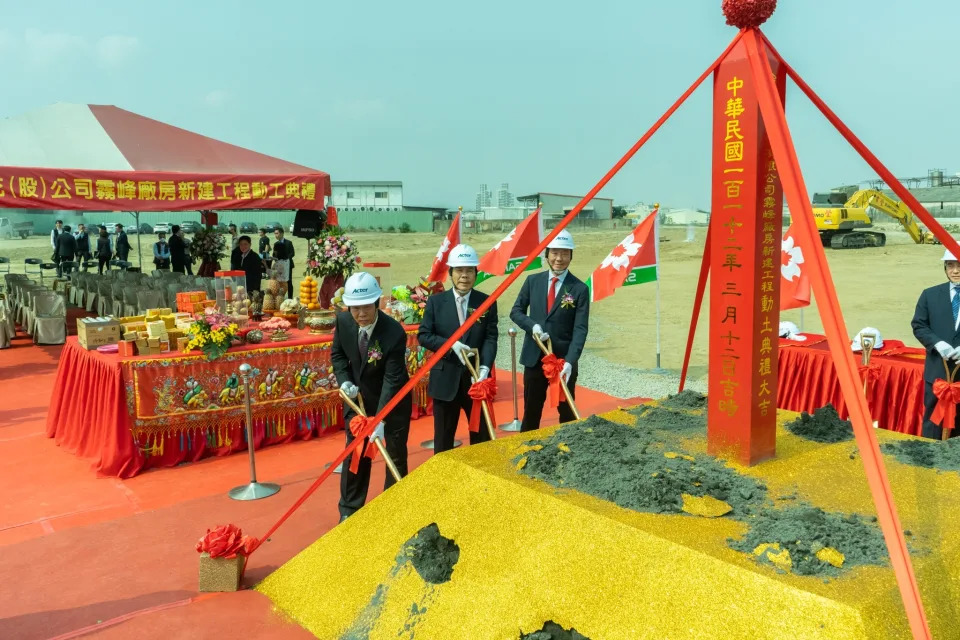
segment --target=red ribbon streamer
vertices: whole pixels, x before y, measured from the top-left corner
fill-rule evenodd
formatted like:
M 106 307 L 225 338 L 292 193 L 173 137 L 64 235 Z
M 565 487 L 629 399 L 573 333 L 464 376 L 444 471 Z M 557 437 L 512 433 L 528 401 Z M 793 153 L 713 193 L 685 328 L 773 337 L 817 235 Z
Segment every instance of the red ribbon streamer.
M 931 421 L 939 425 L 943 428 L 952 430 L 955 426 L 956 414 L 956 406 L 960 401 L 960 382 L 951 383 L 941 379 L 937 379 L 933 384 L 933 393 L 939 399 L 931 416 Z
M 545 378 L 549 381 L 550 397 L 550 403 L 555 407 L 559 405 L 561 401 L 561 394 L 560 383 L 562 371 L 566 363 L 563 359 L 559 358 L 554 354 L 546 354 L 542 360 L 542 368 Z
M 480 428 L 480 417 L 482 410 L 482 402 L 487 400 L 490 417 L 494 425 L 498 424 L 495 417 L 493 401 L 497 393 L 497 388 L 495 380 L 487 378 L 479 382 L 472 384 L 468 391 L 469 397 L 474 400 L 471 411 L 469 422 L 469 427 L 471 432 L 479 432 Z
M 368 437 L 373 431 L 376 425 L 375 419 L 363 416 L 357 415 L 350 420 L 349 427 L 352 435 L 356 438 L 360 439 Z M 371 442 L 365 444 L 363 452 L 353 452 L 357 455 L 352 456 L 349 470 L 353 473 L 357 473 L 359 469 L 359 464 L 361 456 L 366 456 L 372 460 L 376 457 L 377 449 Z
M 198 553 L 208 552 L 211 558 L 222 558 L 231 559 L 241 555 L 248 555 L 258 544 L 256 539 L 250 536 L 244 536 L 241 529 L 234 525 L 230 524 L 219 526 L 213 530 L 208 529 L 206 535 L 200 539 L 196 545 L 196 549 Z

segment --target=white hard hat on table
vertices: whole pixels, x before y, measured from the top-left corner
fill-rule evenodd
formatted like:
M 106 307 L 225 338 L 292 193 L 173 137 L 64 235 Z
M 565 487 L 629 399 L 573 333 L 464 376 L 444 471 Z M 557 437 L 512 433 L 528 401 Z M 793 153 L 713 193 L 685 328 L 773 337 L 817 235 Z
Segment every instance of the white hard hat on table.
M 862 351 L 861 338 L 862 334 L 873 334 L 875 337 L 874 348 L 883 348 L 883 342 L 882 337 L 878 329 L 870 327 L 865 327 L 853 338 L 851 346 L 854 352 Z
M 344 292 L 342 296 L 342 301 L 345 306 L 358 306 L 375 303 L 382 296 L 382 291 L 374 276 L 366 272 L 356 272 L 347 279 L 344 285 Z
M 957 261 L 957 259 L 952 253 L 949 249 L 945 249 L 944 256 L 943 254 L 942 261 L 946 262 L 947 261 Z
M 458 244 L 449 252 L 447 263 L 447 267 L 477 267 L 479 264 L 479 257 L 475 249 L 468 245 L 464 244 Z
M 793 322 L 785 321 L 781 321 L 779 324 L 779 337 L 797 341 L 805 341 L 806 337 L 800 334 L 799 328 Z
M 563 229 L 547 246 L 547 249 L 566 249 L 573 250 L 575 247 L 573 239 L 569 232 Z

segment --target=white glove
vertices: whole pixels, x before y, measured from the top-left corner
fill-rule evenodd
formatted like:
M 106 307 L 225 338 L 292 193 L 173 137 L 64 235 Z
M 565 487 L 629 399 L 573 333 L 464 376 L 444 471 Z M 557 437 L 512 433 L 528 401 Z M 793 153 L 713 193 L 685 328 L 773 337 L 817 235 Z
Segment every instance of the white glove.
M 565 362 L 561 372 L 561 378 L 566 384 L 569 380 L 570 376 L 572 373 L 572 364 L 568 362 Z
M 469 351 L 469 347 L 460 341 L 456 341 L 453 345 L 451 349 L 458 358 L 461 363 L 465 364 L 465 352 Z
M 947 359 L 952 360 L 956 362 L 960 361 L 960 347 L 956 347 L 958 348 L 953 348 L 950 352 L 946 357 Z
M 346 381 L 340 386 L 340 390 L 344 392 L 349 398 L 354 399 L 356 398 L 359 392 L 359 388 L 350 381 Z
M 549 334 L 543 331 L 541 326 L 539 324 L 535 324 L 532 329 L 532 335 L 538 338 L 543 342 L 546 342 L 549 338 Z
M 385 424 L 382 420 L 376 427 L 369 437 L 370 443 L 379 438 L 385 442 L 384 428 L 385 430 Z
M 490 369 L 486 366 L 481 366 L 478 372 L 477 382 L 483 381 L 489 377 Z
M 954 350 L 953 347 L 944 341 L 940 341 L 935 344 L 934 348 L 942 358 L 947 358 L 951 355 Z

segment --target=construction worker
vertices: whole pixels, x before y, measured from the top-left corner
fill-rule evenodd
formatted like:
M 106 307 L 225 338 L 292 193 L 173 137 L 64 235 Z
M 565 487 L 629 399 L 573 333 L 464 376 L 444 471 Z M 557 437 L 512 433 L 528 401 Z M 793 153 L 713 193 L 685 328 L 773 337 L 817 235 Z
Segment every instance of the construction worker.
M 548 338 L 552 341 L 553 354 L 565 361 L 560 376 L 566 383 L 571 395 L 575 399 L 575 385 L 578 373 L 577 363 L 582 353 L 587 336 L 590 295 L 587 286 L 569 271 L 575 246 L 571 235 L 564 229 L 547 246 L 545 255 L 549 270 L 527 276 L 510 314 L 511 320 L 526 332 L 519 360 L 524 367 L 524 413 L 520 431 L 531 431 L 539 428 L 549 384 L 542 367 L 543 353 L 532 337 L 537 336 L 545 343 Z M 570 422 L 576 418 L 566 399 L 562 398 L 558 407 L 560 423 Z
M 951 428 L 950 437 L 955 437 L 960 431 L 960 412 L 956 413 L 958 421 L 953 425 L 934 424 L 930 418 L 939 400 L 933 390 L 934 382 L 939 379 L 947 381 L 944 360 L 953 368 L 960 364 L 960 261 L 947 249 L 942 258 L 947 282 L 925 289 L 920 295 L 911 324 L 914 336 L 927 350 L 924 369 L 924 419 L 922 425 L 922 436 L 941 440 L 943 426 Z
M 428 386 L 428 394 L 433 400 L 434 430 L 434 454 L 453 448 L 461 410 L 469 419 L 473 404 L 468 392 L 472 383 L 486 380 L 496 359 L 498 335 L 498 319 L 496 302 L 463 335 L 431 370 Z M 468 245 L 459 244 L 449 252 L 447 264 L 453 287 L 442 293 L 429 297 L 419 329 L 418 338 L 420 345 L 432 351 L 437 351 L 477 308 L 487 299 L 488 295 L 473 289 L 478 273 L 479 258 L 476 251 Z M 473 348 L 479 349 L 478 379 L 474 381 L 465 365 L 466 352 Z M 490 437 L 488 430 L 481 427 L 478 432 L 470 431 L 469 439 L 471 444 L 488 441 Z
M 365 272 L 356 272 L 345 281 L 342 301 L 350 310 L 337 314 L 331 349 L 331 360 L 340 389 L 353 399 L 361 396 L 367 415 L 373 417 L 409 380 L 406 365 L 406 332 L 399 323 L 378 309 L 382 291 L 374 276 Z M 387 451 L 402 478 L 407 472 L 407 445 L 413 401 L 408 393 L 376 428 L 374 435 L 384 439 Z M 341 522 L 365 505 L 370 480 L 371 460 L 365 456 L 360 460 L 357 474 L 349 472 L 351 457 L 345 459 L 341 479 L 341 493 L 339 508 Z M 354 439 L 348 424 L 356 413 L 344 402 L 343 413 L 348 444 Z M 396 482 L 388 471 L 385 475 L 384 491 Z M 362 455 L 365 447 L 375 446 L 371 441 L 350 455 Z

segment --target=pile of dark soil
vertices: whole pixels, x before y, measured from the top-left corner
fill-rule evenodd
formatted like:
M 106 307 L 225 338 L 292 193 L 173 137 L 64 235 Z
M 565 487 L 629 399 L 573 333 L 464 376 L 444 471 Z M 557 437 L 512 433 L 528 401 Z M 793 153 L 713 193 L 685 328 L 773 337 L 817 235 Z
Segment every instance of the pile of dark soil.
M 950 471 L 960 471 L 960 438 L 952 438 L 946 441 L 925 439 L 921 440 L 908 440 L 881 444 L 881 451 L 895 456 L 897 460 L 904 464 Z
M 628 411 L 637 418 L 637 426 L 647 429 L 678 432 L 706 432 L 706 415 L 692 415 L 686 412 L 667 409 L 659 406 L 642 405 Z
M 852 440 L 854 436 L 851 422 L 847 420 L 841 420 L 836 410 L 830 403 L 816 410 L 811 414 L 803 412 L 799 418 L 785 425 L 788 430 L 794 434 L 803 438 L 823 443 L 834 443 Z
M 520 635 L 520 640 L 591 640 L 574 629 L 565 629 L 552 621 L 548 621 L 544 625 L 542 629 L 528 634 L 524 634 Z
M 657 513 L 683 513 L 683 494 L 698 497 L 708 496 L 727 503 L 731 508 L 730 517 L 742 518 L 758 511 L 766 502 L 766 487 L 754 479 L 740 474 L 706 454 L 694 457 L 671 445 L 664 445 L 661 438 L 647 428 L 627 426 L 594 416 L 584 421 L 563 426 L 546 439 L 538 442 L 540 449 L 527 451 L 515 459 L 521 473 L 548 483 L 555 487 L 574 489 L 637 511 Z
M 777 545 L 777 551 L 787 550 L 789 554 L 788 564 L 790 572 L 800 575 L 821 575 L 834 576 L 851 567 L 859 565 L 883 565 L 889 560 L 881 530 L 875 523 L 875 518 L 868 520 L 856 514 L 829 513 L 818 508 L 807 506 L 798 506 L 778 510 L 766 509 L 751 521 L 751 529 L 742 540 L 727 540 L 731 547 L 745 553 L 757 555 L 759 561 L 777 566 L 784 571 L 784 566 L 770 560 L 767 553 L 754 553 L 763 545 Z M 831 556 L 822 552 L 832 550 L 838 551 L 844 556 L 840 568 L 828 561 Z
M 409 560 L 422 579 L 431 584 L 441 584 L 450 580 L 454 567 L 459 559 L 460 549 L 454 541 L 441 535 L 437 523 L 431 523 L 420 530 L 405 543 L 398 559 L 398 565 Z
M 689 410 L 706 409 L 707 405 L 707 395 L 691 390 L 685 390 L 677 394 L 671 395 L 666 398 L 659 401 L 659 406 L 671 409 L 684 410 Z

